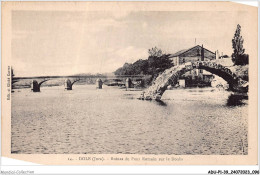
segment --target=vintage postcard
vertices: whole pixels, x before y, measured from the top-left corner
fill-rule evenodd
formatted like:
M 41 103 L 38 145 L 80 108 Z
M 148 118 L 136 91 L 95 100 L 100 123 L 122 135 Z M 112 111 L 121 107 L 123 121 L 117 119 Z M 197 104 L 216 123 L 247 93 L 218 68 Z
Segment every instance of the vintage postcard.
M 257 7 L 228 2 L 2 2 L 2 147 L 2 156 L 45 165 L 256 165 L 258 152 L 257 98 L 258 94 L 258 24 Z

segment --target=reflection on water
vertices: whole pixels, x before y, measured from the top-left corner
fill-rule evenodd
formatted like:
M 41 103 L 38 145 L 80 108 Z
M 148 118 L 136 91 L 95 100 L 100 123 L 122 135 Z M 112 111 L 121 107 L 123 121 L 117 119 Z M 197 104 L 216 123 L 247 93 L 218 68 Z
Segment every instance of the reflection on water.
M 12 94 L 12 108 L 11 129 L 12 133 L 11 142 L 11 151 L 15 154 L 116 154 L 120 153 L 125 154 L 165 154 L 182 155 L 193 154 L 206 155 L 210 154 L 227 155 L 247 154 L 247 132 L 248 128 L 247 119 L 248 105 L 246 99 L 242 99 L 243 105 L 228 105 L 230 104 L 239 103 L 240 97 L 232 96 L 230 91 L 219 91 L 209 88 L 175 89 L 166 91 L 162 97 L 161 101 L 152 101 L 138 100 L 141 91 L 127 91 L 113 87 L 103 86 L 103 89 L 96 90 L 95 86 L 87 85 L 74 85 L 72 91 L 64 91 L 63 87 L 42 87 L 40 93 L 33 93 L 28 89 L 21 89 L 20 92 L 16 91 Z
M 156 100 L 155 102 L 161 106 L 167 106 L 167 104 L 161 100 Z
M 248 100 L 248 95 L 240 94 L 233 94 L 229 95 L 227 102 L 227 106 L 238 106 L 247 104 L 245 102 L 245 100 Z

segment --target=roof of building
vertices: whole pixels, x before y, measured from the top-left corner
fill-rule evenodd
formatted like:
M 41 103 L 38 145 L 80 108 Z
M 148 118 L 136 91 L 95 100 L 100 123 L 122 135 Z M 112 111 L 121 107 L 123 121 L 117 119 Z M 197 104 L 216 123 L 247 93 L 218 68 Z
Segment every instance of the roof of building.
M 199 45 L 197 45 L 188 49 L 181 50 L 173 54 L 170 54 L 169 58 L 170 56 L 170 58 L 173 57 L 180 56 L 185 53 L 191 50 L 196 47 L 198 47 L 203 48 Z M 209 50 L 204 48 L 204 50 L 208 50 L 206 51 L 213 53 L 211 54 L 216 54 L 214 52 L 210 51 Z

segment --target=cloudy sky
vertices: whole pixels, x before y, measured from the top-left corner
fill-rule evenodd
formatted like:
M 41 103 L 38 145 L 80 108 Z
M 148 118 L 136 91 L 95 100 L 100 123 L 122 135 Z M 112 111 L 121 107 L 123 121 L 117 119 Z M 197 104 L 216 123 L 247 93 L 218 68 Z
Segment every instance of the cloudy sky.
M 79 73 L 99 73 L 112 72 L 127 62 L 131 63 L 139 59 L 147 59 L 148 55 L 148 49 L 156 46 L 162 49 L 166 53 L 171 53 L 194 46 L 196 37 L 197 43 L 212 51 L 218 50 L 229 55 L 232 53 L 232 45 L 231 41 L 238 23 L 242 26 L 242 34 L 245 41 L 244 47 L 246 48 L 247 33 L 243 33 L 243 28 L 249 27 L 246 24 L 247 14 L 243 12 L 180 12 L 176 11 L 172 12 L 152 11 L 124 11 L 119 12 L 103 11 L 74 12 L 68 11 L 12 11 L 12 63 L 16 76 L 64 75 L 69 75 Z

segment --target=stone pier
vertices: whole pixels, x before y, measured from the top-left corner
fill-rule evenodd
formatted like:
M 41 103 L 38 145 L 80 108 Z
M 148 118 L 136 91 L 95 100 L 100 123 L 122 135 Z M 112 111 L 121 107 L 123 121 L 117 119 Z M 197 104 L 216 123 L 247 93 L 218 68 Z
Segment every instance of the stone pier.
M 132 86 L 132 80 L 129 78 L 127 78 L 125 82 L 125 87 L 127 88 L 131 88 Z
M 102 89 L 103 82 L 102 81 L 99 77 L 96 81 L 96 88 L 98 89 Z
M 81 79 L 77 79 L 72 82 L 71 83 L 70 79 L 66 79 L 65 81 L 65 85 L 64 83 L 65 90 L 72 90 L 72 87 L 74 83 L 80 80 Z
M 31 91 L 36 92 L 40 92 L 40 88 L 41 84 L 49 80 L 44 80 L 39 83 L 38 84 L 37 80 L 33 80 L 31 84 Z
M 65 85 L 65 90 L 72 90 L 72 84 L 70 80 L 71 79 L 66 79 L 65 82 L 64 87 Z

